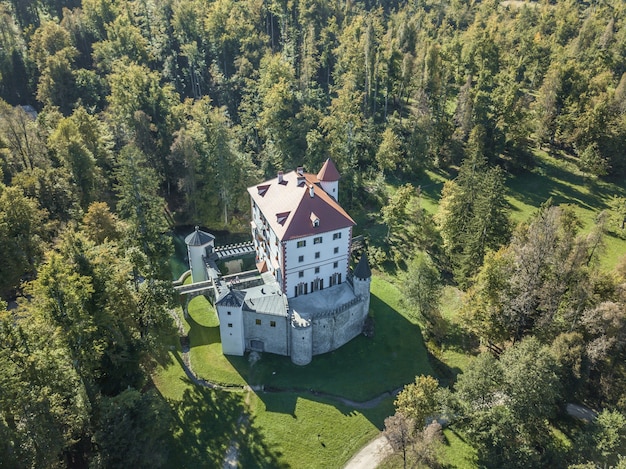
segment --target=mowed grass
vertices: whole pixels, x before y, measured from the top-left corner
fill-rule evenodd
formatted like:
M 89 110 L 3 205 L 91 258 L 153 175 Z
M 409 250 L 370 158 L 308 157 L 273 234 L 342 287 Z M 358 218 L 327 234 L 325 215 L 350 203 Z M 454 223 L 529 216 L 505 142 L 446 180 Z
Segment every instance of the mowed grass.
M 193 385 L 183 373 L 180 344 L 172 337 L 170 363 L 159 368 L 153 379 L 155 386 L 170 405 L 176 424 L 171 436 L 168 467 L 220 467 L 234 436 L 240 441 L 240 462 L 242 467 L 258 467 L 339 468 L 363 446 L 382 430 L 384 418 L 393 413 L 393 397 L 389 396 L 370 409 L 356 410 L 334 399 L 314 394 L 310 390 L 361 400 L 365 400 L 412 381 L 415 375 L 432 373 L 418 327 L 403 314 L 397 289 L 385 280 L 373 277 L 371 312 L 376 322 L 376 335 L 371 340 L 361 336 L 333 353 L 314 357 L 312 364 L 305 367 L 292 366 L 289 357 L 278 357 L 266 354 L 252 367 L 245 358 L 224 356 L 221 352 L 216 316 L 211 306 L 202 296 L 190 301 L 188 319 L 191 360 L 195 372 L 204 378 L 229 384 L 242 384 L 253 380 L 271 388 L 300 389 L 305 392 L 231 392 L 210 390 Z M 241 416 L 249 412 L 250 416 L 242 421 Z
M 383 427 L 384 418 L 393 413 L 393 402 L 391 397 L 373 409 L 356 411 L 350 408 L 322 398 L 313 400 L 310 395 L 305 397 L 296 393 L 259 393 L 250 400 L 255 417 L 255 421 L 268 444 L 279 451 L 285 463 L 294 468 L 310 469 L 323 468 L 340 468 L 363 446 L 376 436 Z
M 262 353 L 262 358 L 252 367 L 246 357 L 231 357 L 222 354 L 217 318 L 210 303 L 202 297 L 196 298 L 189 303 L 189 333 L 191 361 L 195 372 L 201 377 L 213 382 L 238 385 L 247 384 L 296 391 L 311 391 L 341 396 L 358 401 L 368 400 L 384 392 L 393 390 L 411 381 L 419 374 L 433 374 L 422 339 L 421 331 L 400 302 L 401 295 L 395 286 L 383 279 L 375 276 L 372 282 L 372 291 L 370 311 L 375 323 L 375 335 L 371 338 L 360 336 L 335 351 L 314 357 L 312 363 L 303 367 L 294 365 L 288 357 Z
M 218 318 L 213 307 L 205 297 L 199 296 L 190 301 L 188 308 L 188 317 L 186 321 L 190 328 L 188 333 L 190 348 L 190 358 L 194 372 L 201 377 L 218 384 L 244 386 L 246 382 L 233 363 L 245 366 L 246 360 L 240 357 L 227 357 L 222 352 Z

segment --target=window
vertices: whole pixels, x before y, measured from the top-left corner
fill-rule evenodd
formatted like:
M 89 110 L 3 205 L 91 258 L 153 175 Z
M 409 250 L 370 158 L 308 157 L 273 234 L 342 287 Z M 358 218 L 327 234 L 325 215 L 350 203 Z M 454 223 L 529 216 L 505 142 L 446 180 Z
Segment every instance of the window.
M 305 247 L 306 245 L 306 240 L 302 240 L 297 242 L 297 246 L 298 248 Z
M 316 252 L 315 254 L 315 258 L 318 259 L 320 256 L 320 252 Z
M 314 244 L 318 244 L 322 243 L 322 238 L 321 236 L 319 237 L 315 237 L 314 240 Z
M 276 322 L 274 321 L 270 321 L 270 326 L 272 327 L 276 327 Z
M 339 250 L 338 246 L 337 248 L 336 246 L 334 249 L 334 254 L 337 254 Z
M 333 240 L 335 240 L 340 239 L 342 234 L 341 232 L 338 232 L 333 234 Z
M 334 262 L 333 264 L 333 268 L 338 268 L 338 262 Z
M 233 327 L 233 324 L 232 323 L 228 323 L 228 327 L 231 328 Z
M 318 274 L 320 270 L 320 269 L 319 267 L 315 267 L 315 274 Z
M 227 311 L 227 315 L 231 316 L 229 315 L 231 315 L 231 311 Z
M 298 258 L 298 262 L 303 262 L 304 260 L 304 256 L 302 255 L 301 254 Z
M 256 319 L 256 325 L 261 325 L 261 319 Z
M 298 275 L 299 275 L 300 278 L 304 277 L 304 271 L 299 271 Z

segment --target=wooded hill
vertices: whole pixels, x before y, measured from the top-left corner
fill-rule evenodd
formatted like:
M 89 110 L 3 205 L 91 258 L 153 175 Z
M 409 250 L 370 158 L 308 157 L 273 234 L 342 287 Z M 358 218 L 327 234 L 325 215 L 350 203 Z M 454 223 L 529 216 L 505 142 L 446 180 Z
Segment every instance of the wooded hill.
M 515 228 L 505 198 L 507 177 L 532 171 L 541 151 L 573 161 L 588 181 L 618 181 L 626 175 L 623 145 L 626 138 L 626 7 L 621 0 L 543 2 L 430 0 L 370 2 L 223 0 L 2 0 L 0 6 L 0 295 L 8 301 L 22 296 L 19 309 L 3 313 L 0 334 L 0 455 L 10 466 L 100 466 L 158 464 L 167 423 L 158 400 L 147 386 L 155 357 L 161 357 L 160 334 L 168 334 L 169 227 L 178 224 L 200 224 L 243 231 L 249 208 L 245 187 L 280 170 L 302 166 L 315 170 L 330 156 L 342 174 L 342 204 L 365 219 L 369 212 L 380 212 L 388 233 L 370 245 L 370 259 L 380 267 L 409 271 L 406 296 L 424 322 L 427 339 L 446 341 L 437 308 L 430 308 L 442 279 L 468 290 L 465 326 L 498 356 L 531 336 L 556 353 L 563 393 L 625 412 L 626 268 L 610 273 L 599 270 L 596 263 L 604 231 L 620 237 L 626 210 L 624 198 L 605 201 L 614 208 L 589 236 L 568 208 L 545 205 L 533 219 Z M 436 218 L 422 208 L 415 182 L 429 170 L 448 176 Z M 547 445 L 535 438 L 546 413 L 522 437 L 530 461 L 540 461 Z M 140 433 L 144 440 L 124 439 Z

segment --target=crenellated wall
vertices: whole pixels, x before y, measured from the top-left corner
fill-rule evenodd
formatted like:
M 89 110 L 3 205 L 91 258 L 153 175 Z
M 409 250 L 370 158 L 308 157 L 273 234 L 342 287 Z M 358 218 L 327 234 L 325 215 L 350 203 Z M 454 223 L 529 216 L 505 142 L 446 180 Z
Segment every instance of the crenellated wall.
M 339 307 L 327 314 L 316 315 L 312 320 L 312 355 L 317 355 L 335 350 L 351 340 L 362 332 L 365 319 L 367 318 L 368 310 L 365 299 L 361 297 L 348 304 Z

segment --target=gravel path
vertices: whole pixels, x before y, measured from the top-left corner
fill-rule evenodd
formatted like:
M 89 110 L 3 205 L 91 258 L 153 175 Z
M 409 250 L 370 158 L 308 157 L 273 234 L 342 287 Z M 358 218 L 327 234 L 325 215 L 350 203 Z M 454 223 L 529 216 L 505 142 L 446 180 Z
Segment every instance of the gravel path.
M 393 452 L 392 448 L 386 438 L 386 437 L 381 434 L 365 446 L 356 454 L 352 457 L 344 467 L 344 469 L 374 469 L 388 456 Z

